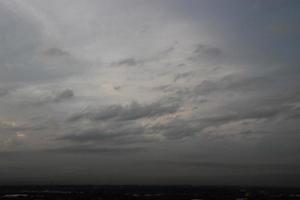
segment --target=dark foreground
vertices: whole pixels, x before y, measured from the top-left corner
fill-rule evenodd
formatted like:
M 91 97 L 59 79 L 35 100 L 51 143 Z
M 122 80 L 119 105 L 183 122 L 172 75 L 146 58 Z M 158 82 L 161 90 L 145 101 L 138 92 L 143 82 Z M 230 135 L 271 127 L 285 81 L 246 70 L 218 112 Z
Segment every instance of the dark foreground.
M 0 186 L 0 199 L 41 200 L 47 200 L 51 199 L 56 200 L 98 200 L 102 199 L 113 200 L 161 200 L 173 200 L 177 199 L 188 200 L 231 200 L 264 200 L 281 199 L 285 200 L 294 199 L 300 199 L 300 188 L 274 188 L 252 187 L 207 187 L 185 186 Z

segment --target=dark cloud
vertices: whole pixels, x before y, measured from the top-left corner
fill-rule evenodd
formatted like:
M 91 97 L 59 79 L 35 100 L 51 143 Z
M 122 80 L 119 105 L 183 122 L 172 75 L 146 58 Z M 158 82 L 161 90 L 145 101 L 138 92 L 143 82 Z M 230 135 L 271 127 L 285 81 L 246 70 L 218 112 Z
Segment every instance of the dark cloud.
M 66 89 L 57 94 L 56 95 L 53 99 L 54 102 L 60 102 L 65 100 L 72 99 L 74 97 L 74 93 L 73 90 L 69 89 Z
M 291 112 L 290 112 L 288 117 L 286 118 L 293 120 L 299 120 L 300 118 L 300 107 L 299 107 L 292 109 Z
M 5 96 L 9 94 L 10 90 L 6 88 L 1 88 L 0 86 L 0 97 L 1 97 Z
M 69 53 L 59 48 L 51 48 L 47 49 L 44 53 L 44 55 L 51 56 L 55 56 L 53 57 L 58 56 L 69 56 Z
M 149 105 L 140 105 L 140 104 L 136 102 L 132 102 L 130 106 L 124 109 L 123 110 L 120 115 L 120 119 L 125 120 L 132 120 L 141 118 L 145 117 L 149 117 L 158 116 L 170 113 L 176 112 L 178 108 L 178 105 L 175 104 L 171 105 L 165 105 L 160 102 L 153 103 Z
M 75 141 L 79 142 L 96 141 L 103 140 L 112 139 L 120 136 L 118 132 L 117 133 L 110 131 L 112 130 L 106 130 L 93 129 L 89 130 L 85 130 L 80 132 L 76 134 L 72 134 L 66 135 L 58 139 L 63 140 Z
M 93 128 L 80 131 L 75 131 L 75 133 L 68 134 L 58 138 L 58 140 L 63 140 L 77 142 L 96 142 L 107 141 L 112 142 L 116 141 L 120 139 L 122 140 L 124 137 L 133 136 L 137 136 L 141 135 L 145 132 L 145 128 L 141 126 L 137 126 L 133 124 L 127 123 L 114 123 L 107 126 L 100 128 Z
M 140 64 L 142 64 L 142 62 L 137 60 L 134 58 L 127 58 L 122 60 L 121 60 L 115 64 L 119 65 L 117 66 L 136 66 Z
M 198 44 L 191 54 L 191 56 L 187 57 L 187 61 L 188 60 L 198 63 L 198 62 L 201 63 L 206 62 L 215 63 L 215 64 L 220 62 L 220 58 L 224 57 L 223 55 L 223 51 L 219 48 L 203 44 Z
M 244 107 L 233 107 L 229 110 L 225 111 L 221 114 L 213 116 L 206 116 L 200 117 L 201 115 L 199 113 L 199 118 L 193 117 L 186 119 L 182 119 L 178 118 L 171 121 L 162 125 L 155 125 L 150 128 L 152 132 L 156 132 L 163 135 L 167 139 L 176 140 L 194 136 L 202 134 L 204 129 L 214 127 L 219 127 L 228 124 L 241 121 L 248 120 L 262 120 L 269 121 L 278 117 L 283 117 L 287 115 L 291 112 L 292 106 L 283 106 L 279 107 L 275 106 L 271 107 L 266 107 L 265 105 L 261 105 L 254 107 L 244 105 Z
M 166 57 L 170 54 L 175 50 L 175 46 L 171 46 L 163 50 L 159 51 L 155 54 L 151 56 L 146 57 L 142 59 L 138 59 L 133 57 L 130 57 L 122 59 L 117 62 L 112 63 L 113 65 L 120 66 L 141 66 L 146 63 L 156 62 Z
M 287 92 L 290 95 L 278 95 L 270 89 L 276 85 L 280 85 L 285 78 L 281 78 L 277 76 L 262 75 L 260 76 L 254 76 L 242 74 L 234 74 L 223 77 L 219 80 L 213 81 L 205 81 L 195 87 L 182 92 L 177 92 L 169 97 L 151 104 L 142 105 L 135 102 L 129 105 L 124 106 L 118 105 L 112 105 L 101 109 L 97 111 L 88 111 L 71 116 L 67 121 L 75 122 L 82 119 L 88 119 L 92 121 L 104 121 L 108 120 L 119 121 L 126 121 L 142 119 L 142 118 L 157 117 L 167 114 L 176 112 L 185 101 L 198 95 L 201 95 L 209 97 L 203 101 L 197 101 L 197 103 L 209 103 L 209 99 L 212 94 L 222 95 L 227 92 L 242 93 L 251 93 L 250 100 L 235 98 L 235 101 L 227 101 L 222 110 L 213 114 L 204 116 L 198 111 L 196 105 L 192 116 L 186 119 L 176 118 L 164 124 L 149 126 L 145 129 L 139 132 L 143 134 L 156 133 L 162 135 L 167 139 L 175 140 L 190 137 L 201 134 L 204 129 L 211 127 L 219 127 L 231 123 L 247 120 L 263 120 L 266 122 L 275 119 L 297 116 L 296 114 L 290 115 L 294 108 L 290 103 L 297 102 L 299 94 L 293 89 Z M 119 133 L 113 132 L 103 135 L 99 133 L 99 130 L 92 130 L 93 134 L 77 134 L 68 136 L 64 139 L 83 141 L 102 140 L 109 138 L 119 137 Z M 154 88 L 163 91 L 170 87 L 170 85 Z M 125 135 L 127 135 L 128 130 L 124 130 Z M 102 130 L 104 133 L 108 131 Z
M 114 86 L 114 89 L 118 91 L 122 90 L 123 87 L 121 86 Z
M 194 72 L 184 72 L 186 73 L 181 73 L 176 75 L 174 79 L 174 83 L 175 82 L 181 79 L 185 79 L 192 75 L 193 75 Z
M 44 97 L 43 96 L 40 100 L 29 102 L 24 103 L 27 105 L 34 106 L 42 106 L 48 104 L 54 103 L 58 103 L 65 102 L 65 101 L 73 99 L 75 95 L 74 94 L 73 90 L 70 89 L 66 89 L 61 91 L 53 93 L 54 94 Z
M 228 114 L 224 113 L 224 114 L 211 117 L 209 117 L 198 119 L 201 121 L 205 124 L 208 124 L 209 126 L 216 125 L 214 126 L 225 124 L 231 122 L 245 120 L 250 119 L 255 120 L 268 119 L 272 119 L 272 118 L 290 111 L 291 107 L 290 106 L 274 107 L 267 107 L 263 106 L 257 107 L 248 106 L 250 107 L 238 108 L 240 107 L 234 108 L 232 108 L 231 112 L 229 111 L 232 114 Z
M 267 86 L 272 86 L 272 84 L 276 83 L 276 79 L 266 76 L 246 76 L 243 74 L 234 74 L 223 77 L 221 80 L 214 81 L 204 80 L 200 85 L 196 86 L 194 92 L 195 92 L 202 95 L 206 95 L 212 93 L 218 92 L 235 91 L 250 92 L 254 90 L 261 90 Z
M 216 47 L 212 47 L 207 45 L 202 44 L 198 44 L 195 50 L 194 49 L 194 53 L 199 55 L 200 56 L 204 55 L 214 57 L 220 56 L 222 54 L 222 50 Z
M 172 46 L 170 47 L 160 53 L 164 56 L 165 56 L 169 54 L 175 50 L 175 46 Z
M 152 88 L 154 91 L 160 91 L 165 93 L 177 91 L 176 90 L 173 86 L 172 88 L 172 85 L 162 85 L 160 86 L 159 86 Z
M 76 121 L 82 119 L 88 119 L 97 121 L 100 120 L 116 119 L 117 120 L 136 120 L 141 118 L 158 116 L 170 113 L 176 112 L 179 107 L 179 105 L 175 103 L 171 104 L 167 104 L 159 101 L 148 105 L 143 105 L 136 102 L 133 102 L 129 105 L 124 106 L 118 105 L 112 105 L 97 111 L 91 111 L 83 113 L 76 114 L 72 116 L 67 120 L 70 121 Z
M 43 152 L 65 154 L 118 154 L 116 155 L 131 153 L 136 153 L 144 151 L 146 151 L 146 148 L 144 147 L 104 147 L 100 148 L 98 147 L 80 146 L 67 146 L 69 147 L 64 147 L 60 148 L 43 150 Z
M 174 140 L 179 140 L 188 137 L 195 136 L 196 133 L 200 133 L 201 131 L 201 129 L 197 126 L 193 126 L 193 123 L 191 119 L 191 121 L 185 120 L 175 119 L 168 123 L 161 125 L 156 125 L 152 127 L 151 128 L 152 132 L 154 132 L 158 133 L 162 135 L 169 140 L 169 139 Z
M 127 146 L 120 147 L 116 146 L 104 147 L 96 147 L 85 145 L 71 145 L 73 146 L 69 146 L 45 149 L 21 151 L 1 151 L 0 154 L 0 158 L 8 160 L 14 160 L 15 158 L 24 157 L 36 157 L 43 156 L 51 154 L 60 154 L 58 155 L 67 154 L 107 154 L 112 155 L 129 154 L 143 152 L 147 151 L 147 147 L 133 146 Z
M 292 104 L 299 102 L 299 93 L 297 88 L 299 84 L 294 75 L 289 74 L 289 75 L 278 74 L 276 71 L 275 73 L 265 74 L 259 76 L 255 75 L 236 74 L 226 76 L 216 81 L 210 81 L 206 80 L 191 90 L 186 91 L 184 94 L 191 96 L 195 96 L 199 95 L 214 98 L 218 96 L 226 96 L 228 93 L 235 102 L 232 105 L 230 99 L 227 103 L 227 108 L 234 112 L 242 118 L 265 118 L 274 116 L 281 113 L 287 113 L 292 111 Z M 240 98 L 244 96 L 248 98 Z

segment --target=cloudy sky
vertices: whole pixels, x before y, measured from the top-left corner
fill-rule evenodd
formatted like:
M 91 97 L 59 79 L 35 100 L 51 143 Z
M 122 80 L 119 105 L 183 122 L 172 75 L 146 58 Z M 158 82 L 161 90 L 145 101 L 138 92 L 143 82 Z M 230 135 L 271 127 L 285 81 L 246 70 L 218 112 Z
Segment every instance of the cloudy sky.
M 224 1 L 210 0 L 46 0 L 0 0 L 0 184 L 170 184 L 237 184 L 300 185 L 300 70 L 299 66 L 300 60 L 300 0 L 228 0 Z

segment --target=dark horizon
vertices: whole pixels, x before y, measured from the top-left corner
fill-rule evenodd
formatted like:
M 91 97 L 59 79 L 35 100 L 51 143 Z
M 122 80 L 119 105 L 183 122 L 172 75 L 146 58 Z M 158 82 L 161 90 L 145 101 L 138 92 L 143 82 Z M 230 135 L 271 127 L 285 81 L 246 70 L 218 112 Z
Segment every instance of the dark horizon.
M 7 187 L 0 187 L 0 199 L 20 199 L 29 200 L 38 198 L 39 199 L 73 199 L 71 200 L 80 199 L 87 199 L 85 200 L 94 199 L 136 199 L 146 200 L 175 199 L 189 200 L 192 199 L 197 200 L 201 199 L 212 200 L 226 199 L 239 200 L 259 200 L 282 199 L 286 200 L 291 199 L 300 199 L 300 189 L 298 188 L 246 187 L 237 187 L 221 186 L 217 187 L 208 186 L 204 187 L 186 186 L 139 186 L 133 185 L 135 186 L 23 186 L 19 187 L 15 186 Z

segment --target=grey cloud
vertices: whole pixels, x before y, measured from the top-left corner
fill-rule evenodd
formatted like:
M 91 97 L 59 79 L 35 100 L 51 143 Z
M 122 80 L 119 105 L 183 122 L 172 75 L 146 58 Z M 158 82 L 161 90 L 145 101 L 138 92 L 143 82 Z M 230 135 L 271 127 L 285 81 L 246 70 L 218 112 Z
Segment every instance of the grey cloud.
M 220 56 L 222 54 L 222 50 L 216 47 L 212 47 L 202 44 L 198 44 L 195 50 L 194 49 L 194 53 L 200 55 L 200 56 L 204 54 L 205 55 L 215 57 Z
M 159 86 L 152 88 L 152 90 L 157 91 L 164 92 L 165 93 L 172 92 L 176 91 L 176 88 L 172 87 L 172 85 L 163 85 Z
M 281 106 L 279 107 L 267 107 L 265 108 L 261 107 L 255 108 L 251 110 L 249 110 L 241 116 L 242 118 L 249 119 L 269 119 L 283 113 L 287 111 L 287 112 L 290 111 L 291 107 L 289 106 Z
M 59 140 L 64 140 L 80 142 L 95 141 L 99 141 L 110 139 L 112 139 L 116 137 L 120 137 L 119 132 L 114 132 L 110 130 L 102 130 L 96 129 L 92 129 L 90 130 L 85 130 L 76 134 L 69 134 L 59 138 Z
M 112 147 L 96 147 L 85 145 L 74 145 L 70 146 L 44 149 L 33 150 L 13 151 L 0 151 L 0 158 L 5 159 L 14 159 L 17 157 L 22 157 L 30 155 L 33 156 L 44 156 L 48 154 L 100 154 L 119 155 L 121 154 L 136 153 L 148 151 L 146 147 L 135 146 L 119 147 L 118 146 Z
M 54 102 L 58 102 L 66 100 L 71 99 L 74 97 L 74 93 L 73 90 L 69 89 L 66 89 L 56 95 L 53 99 Z
M 5 96 L 9 94 L 10 90 L 6 88 L 1 88 L 0 86 L 0 97 L 1 97 Z
M 148 105 L 143 106 L 136 102 L 133 102 L 128 108 L 124 109 L 124 110 L 121 114 L 121 119 L 130 120 L 138 119 L 139 118 L 148 117 L 157 116 L 170 113 L 176 112 L 178 108 L 178 105 L 162 105 L 162 103 L 160 102 L 155 103 Z
M 193 75 L 194 72 L 184 72 L 186 73 L 181 73 L 176 75 L 174 79 L 174 83 L 175 82 L 181 79 L 185 79 L 192 75 Z
M 112 105 L 105 108 L 105 109 L 99 112 L 93 114 L 88 118 L 95 120 L 107 120 L 113 118 L 114 118 L 120 115 L 121 112 L 124 112 L 124 110 L 122 106 L 120 105 Z
M 118 91 L 119 91 L 124 87 L 120 86 L 114 86 L 114 89 Z
M 119 139 L 114 141 L 114 144 L 118 145 L 122 145 L 135 144 L 144 145 L 156 143 L 160 142 L 160 139 L 158 138 L 145 137 L 148 133 L 146 129 L 143 130 L 145 131 L 141 134 L 135 135 L 129 135 L 125 137 L 123 137 Z
M 98 169 L 104 162 L 108 171 L 94 170 L 95 177 L 101 179 L 102 174 L 116 174 L 110 179 L 121 180 L 119 176 L 129 176 L 124 182 L 132 180 L 131 174 L 124 168 L 118 173 L 110 166 L 117 166 L 137 160 L 144 165 L 135 170 L 128 164 L 133 176 L 144 175 L 146 170 L 156 178 L 170 176 L 170 181 L 187 175 L 194 178 L 183 178 L 187 181 L 199 179 L 200 175 L 210 176 L 251 170 L 275 172 L 299 168 L 299 106 L 300 98 L 298 21 L 299 17 L 299 3 L 291 1 L 282 7 L 272 1 L 240 2 L 235 0 L 230 3 L 210 0 L 198 1 L 137 1 L 97 1 L 65 0 L 42 1 L 32 0 L 21 1 L 2 0 L 0 4 L 0 157 L 10 157 L 4 167 L 10 170 L 2 173 L 8 181 L 18 183 L 18 176 L 31 181 L 36 168 L 43 169 L 40 180 L 65 180 L 69 173 L 56 172 L 58 168 L 66 168 L 66 172 L 75 171 L 87 180 L 93 180 L 85 173 L 90 169 Z M 169 166 L 146 166 L 144 160 L 154 158 L 179 160 Z M 135 155 L 124 154 L 144 151 L 149 148 L 141 160 Z M 7 140 L 15 138 L 23 142 L 19 145 Z M 121 154 L 120 161 L 109 155 Z M 78 162 L 82 158 L 90 159 L 88 163 Z M 103 160 L 87 154 L 102 155 Z M 22 170 L 22 165 L 27 162 L 27 171 Z M 206 160 L 196 160 L 204 154 Z M 48 175 L 52 169 L 53 176 Z
M 114 118 L 119 115 L 123 107 L 119 105 L 111 105 L 102 110 L 98 112 L 89 111 L 76 114 L 75 114 L 69 118 L 68 119 L 69 122 L 74 122 L 82 119 L 99 120 L 107 120 L 113 118 Z
M 247 103 L 245 102 L 240 105 L 230 105 L 228 104 L 224 111 L 214 116 L 210 116 L 202 117 L 193 120 L 198 123 L 197 129 L 202 130 L 209 127 L 216 127 L 224 125 L 235 122 L 238 122 L 246 120 L 251 120 L 262 121 L 265 123 L 271 122 L 271 121 L 276 119 L 280 120 L 284 120 L 289 115 L 293 108 L 293 107 L 288 105 L 284 105 L 284 103 L 278 104 L 272 104 L 267 101 L 258 101 L 254 103 Z
M 160 53 L 165 56 L 169 54 L 175 50 L 175 48 L 176 47 L 172 46 L 170 47 L 165 50 Z
M 151 127 L 151 131 L 155 133 L 158 133 L 162 135 L 167 139 L 175 140 L 179 140 L 184 138 L 194 136 L 196 133 L 201 132 L 201 128 L 200 130 L 199 127 L 194 125 L 194 123 L 192 119 L 188 120 L 176 119 L 168 123 L 161 125 L 155 125 Z
M 228 75 L 224 77 L 219 80 L 214 81 L 206 80 L 204 81 L 189 92 L 193 95 L 223 95 L 228 92 L 232 92 L 232 94 L 247 95 L 251 94 L 252 97 L 255 103 L 267 106 L 269 105 L 273 106 L 276 105 L 280 106 L 284 104 L 298 102 L 300 97 L 298 91 L 299 83 L 293 72 L 289 72 L 288 74 L 280 73 L 280 71 L 275 71 L 268 74 L 255 75 L 235 74 Z
M 153 56 L 146 60 L 149 61 L 157 61 L 161 59 L 165 58 L 170 55 L 173 53 L 171 52 L 174 52 L 176 48 L 177 42 L 176 43 L 169 47 L 165 49 L 158 52 L 157 53 L 157 54 Z
M 290 111 L 292 112 L 290 112 L 288 117 L 286 118 L 289 119 L 296 120 L 300 119 L 300 108 L 298 107 L 299 108 L 295 108 Z
M 297 101 L 297 95 L 293 89 L 288 95 L 279 96 L 275 98 L 269 95 L 277 95 L 272 93 L 262 98 L 260 97 L 260 93 L 264 94 L 264 91 L 274 86 L 274 83 L 281 82 L 281 79 L 273 78 L 266 76 L 240 76 L 231 75 L 225 77 L 218 81 L 212 82 L 205 81 L 193 89 L 180 93 L 180 92 L 171 98 L 156 102 L 149 105 L 144 105 L 134 102 L 130 105 L 125 106 L 117 105 L 113 105 L 97 111 L 90 111 L 73 115 L 68 120 L 74 122 L 83 119 L 88 119 L 93 121 L 104 120 L 135 120 L 147 117 L 157 117 L 169 113 L 176 112 L 185 99 L 197 94 L 206 95 L 214 93 L 221 95 L 227 91 L 246 92 L 246 90 L 258 92 L 257 97 L 248 101 L 236 99 L 235 103 L 227 102 L 222 112 L 218 112 L 212 115 L 196 118 L 195 116 L 185 120 L 179 119 L 174 120 L 163 125 L 155 125 L 144 131 L 144 133 L 156 133 L 161 134 L 168 139 L 180 139 L 193 136 L 202 132 L 203 129 L 210 127 L 218 127 L 229 123 L 247 120 L 263 120 L 267 121 L 284 116 L 289 116 L 294 108 L 286 103 Z M 164 90 L 166 87 L 158 88 Z M 197 114 L 198 110 L 193 113 Z M 209 103 L 209 99 L 205 101 Z M 110 136 L 114 137 L 114 133 Z M 85 137 L 80 135 L 78 138 L 81 137 Z
M 39 100 L 25 103 L 25 104 L 33 106 L 42 106 L 47 104 L 56 103 L 60 103 L 69 100 L 73 99 L 75 95 L 74 94 L 73 90 L 69 89 L 66 89 L 59 92 L 54 93 L 50 96 L 51 95 L 42 98 Z
M 224 77 L 220 80 L 214 81 L 204 80 L 200 85 L 196 86 L 194 91 L 199 94 L 203 94 L 204 95 L 215 92 L 237 91 L 243 91 L 245 92 L 255 90 L 260 90 L 268 84 L 269 86 L 277 80 L 273 80 L 269 78 L 271 77 L 259 76 L 254 77 L 248 76 L 249 77 L 242 75 L 244 74 L 233 74 Z
M 55 153 L 57 153 L 62 154 L 60 153 L 71 154 L 118 154 L 116 155 L 131 153 L 136 153 L 141 152 L 146 150 L 146 148 L 144 147 L 100 147 L 102 148 L 97 147 L 81 146 L 70 146 L 66 147 L 51 149 L 47 149 L 42 152 Z
M 223 53 L 223 52 L 220 48 L 214 47 L 208 45 L 202 44 L 198 44 L 192 53 L 192 55 L 186 59 L 196 61 L 212 61 L 214 62 L 218 60 L 222 57 Z
M 115 140 L 121 139 L 128 136 L 132 135 L 136 136 L 137 135 L 142 135 L 145 131 L 144 127 L 140 127 L 130 124 L 124 124 L 120 123 L 117 127 L 115 123 L 109 126 L 101 128 L 94 128 L 75 132 L 75 133 L 68 134 L 58 138 L 58 140 L 63 140 L 75 142 L 88 142 L 93 141 L 91 142 L 104 141 L 111 141 L 111 142 Z
M 232 96 L 235 101 L 226 102 L 222 111 L 214 113 L 217 115 L 203 116 L 198 118 L 192 117 L 186 120 L 176 120 L 162 126 L 154 127 L 153 128 L 158 131 L 158 130 L 170 139 L 175 138 L 179 139 L 195 135 L 197 133 L 201 133 L 203 129 L 210 127 L 218 127 L 229 123 L 247 120 L 265 120 L 264 124 L 273 119 L 297 118 L 297 110 L 289 104 L 299 102 L 299 93 L 295 87 L 291 88 L 289 84 L 288 90 L 285 90 L 286 85 L 281 83 L 286 83 L 284 78 L 273 76 L 245 76 L 241 75 L 237 76 L 231 75 L 223 78 L 217 81 L 204 81 L 193 89 L 188 89 L 184 91 L 178 91 L 176 95 L 191 98 L 198 95 L 205 95 L 210 98 L 205 102 L 209 103 L 209 99 L 214 98 L 206 95 L 218 94 L 224 97 L 224 93 L 229 92 L 227 91 L 238 93 L 236 94 L 249 92 L 252 94 L 248 100 L 242 99 Z M 284 95 L 277 92 L 277 90 L 271 90 L 275 87 L 282 87 L 285 91 Z M 198 111 L 194 111 L 195 115 Z M 198 116 L 202 116 L 200 112 Z M 291 80 L 287 80 L 288 83 Z
M 251 108 L 251 107 L 245 110 L 237 110 L 235 114 L 223 114 L 219 116 L 210 117 L 204 118 L 199 119 L 199 123 L 203 125 L 204 128 L 209 127 L 211 127 L 223 125 L 231 122 L 235 122 L 249 119 L 256 120 L 268 119 L 269 120 L 281 114 L 282 114 L 289 109 L 289 107 L 268 109 L 260 108 L 262 107 L 256 108 Z
M 158 52 L 156 54 L 145 57 L 146 58 L 139 59 L 132 57 L 125 58 L 120 60 L 117 62 L 112 63 L 113 65 L 122 66 L 140 66 L 146 63 L 155 62 L 156 62 L 161 59 L 166 57 L 170 54 L 175 50 L 175 46 L 170 46 L 172 47 L 168 47 L 168 48 Z
M 163 136 L 168 140 L 176 140 L 194 136 L 206 127 L 216 125 L 212 120 L 210 122 L 202 123 L 205 121 L 189 120 L 176 119 L 162 125 L 144 125 L 146 126 L 137 125 L 132 122 L 121 123 L 119 122 L 113 122 L 108 126 L 100 128 L 96 128 L 88 129 L 81 131 L 75 131 L 74 133 L 68 134 L 58 138 L 58 140 L 61 140 L 82 143 L 89 142 L 107 142 L 117 144 L 140 143 L 147 143 L 158 142 L 159 138 L 144 137 L 150 134 L 159 135 Z
M 55 48 L 50 48 L 45 51 L 44 50 L 44 55 L 51 56 L 69 56 L 70 54 L 66 51 L 63 50 L 59 48 L 57 48 L 53 47 Z
M 134 58 L 127 58 L 122 60 L 121 60 L 115 64 L 119 65 L 117 66 L 125 66 L 123 65 L 128 66 L 136 66 L 142 63 L 142 62 L 137 60 Z
M 185 138 L 190 137 L 201 134 L 204 129 L 212 127 L 217 127 L 228 124 L 233 122 L 237 122 L 247 120 L 270 120 L 276 117 L 281 115 L 285 115 L 290 112 L 291 108 L 290 106 L 274 107 L 266 108 L 263 106 L 259 107 L 244 107 L 243 109 L 239 108 L 234 108 L 235 113 L 232 113 L 233 110 L 227 112 L 226 111 L 219 115 L 213 116 L 209 116 L 197 118 L 181 119 L 175 119 L 165 124 L 161 125 L 157 125 L 150 127 L 151 131 L 159 133 L 166 137 L 167 139 L 176 140 Z
M 291 104 L 299 102 L 299 94 L 298 90 L 299 84 L 296 77 L 292 74 L 287 74 L 279 73 L 279 70 L 269 74 L 263 74 L 258 76 L 244 75 L 243 74 L 226 76 L 219 80 L 215 81 L 204 81 L 193 89 L 189 91 L 190 95 L 202 95 L 207 96 L 212 95 L 221 95 L 223 96 L 228 92 L 234 95 L 247 95 L 248 100 L 236 98 L 234 104 L 227 103 L 228 108 L 241 117 L 258 118 L 265 118 L 274 116 L 281 113 L 285 113 L 287 114 L 293 110 Z
M 75 121 L 86 118 L 87 119 L 99 121 L 97 120 L 106 120 L 110 119 L 123 120 L 136 120 L 141 118 L 158 116 L 170 113 L 176 112 L 180 105 L 176 104 L 166 104 L 162 102 L 157 102 L 147 105 L 142 105 L 136 102 L 133 102 L 129 105 L 124 106 L 118 105 L 112 105 L 100 110 L 97 112 L 89 111 L 91 112 L 81 113 L 72 116 L 67 120 L 70 121 Z

